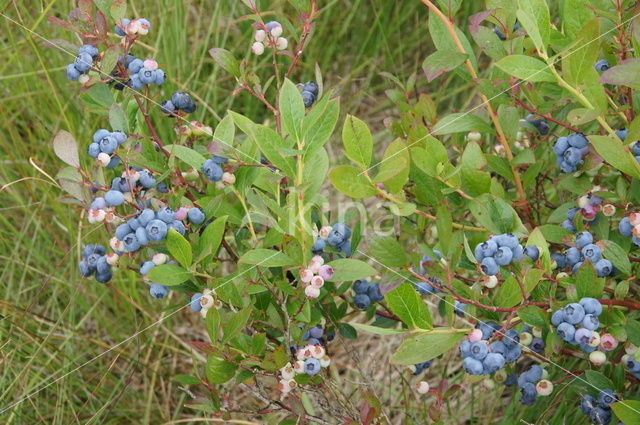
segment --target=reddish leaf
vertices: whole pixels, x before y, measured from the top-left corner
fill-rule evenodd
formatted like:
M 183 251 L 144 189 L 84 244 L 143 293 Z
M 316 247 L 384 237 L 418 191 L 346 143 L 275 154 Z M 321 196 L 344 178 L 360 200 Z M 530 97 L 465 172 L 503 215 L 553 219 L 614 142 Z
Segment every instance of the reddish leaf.
M 190 341 L 189 344 L 193 346 L 195 348 L 200 351 L 207 352 L 215 351 L 214 347 L 210 344 L 205 342 L 199 341 Z
M 98 33 L 100 37 L 106 40 L 107 36 L 107 22 L 105 16 L 101 11 L 97 11 L 96 14 L 96 26 Z
M 70 23 L 66 21 L 56 17 L 52 16 L 47 16 L 47 20 L 48 20 L 50 24 L 60 27 L 66 30 L 72 30 L 74 26 Z
M 469 27 L 471 32 L 474 33 L 478 31 L 480 23 L 486 19 L 488 17 L 493 14 L 493 12 L 497 9 L 489 9 L 489 10 L 481 12 L 480 12 L 469 17 L 470 27 Z

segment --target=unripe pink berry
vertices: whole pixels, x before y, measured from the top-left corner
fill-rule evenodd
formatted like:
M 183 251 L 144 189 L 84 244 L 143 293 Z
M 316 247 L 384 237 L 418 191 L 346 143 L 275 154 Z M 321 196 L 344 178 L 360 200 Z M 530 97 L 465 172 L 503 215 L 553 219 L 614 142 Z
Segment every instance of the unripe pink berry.
M 495 276 L 485 276 L 483 279 L 483 285 L 489 289 L 491 289 L 497 286 L 498 282 L 498 278 Z
M 105 167 L 110 163 L 111 159 L 110 155 L 104 152 L 102 152 L 98 154 L 97 158 L 97 162 L 100 166 Z
M 593 205 L 589 204 L 583 208 L 581 209 L 581 213 L 584 219 L 588 221 L 592 221 L 596 218 L 598 207 Z
M 86 85 L 90 80 L 90 76 L 87 74 L 83 74 L 78 78 L 78 82 L 83 85 Z
M 188 212 L 188 208 L 182 207 L 181 207 L 175 212 L 174 216 L 176 220 L 180 220 L 181 221 L 186 219 Z
M 580 208 L 584 208 L 588 205 L 590 205 L 589 201 L 589 197 L 585 195 L 586 196 L 581 196 L 578 200 L 578 207 Z
M 130 35 L 136 34 L 140 31 L 141 27 L 141 22 L 137 19 L 133 19 L 135 20 L 131 20 L 125 29 L 125 32 Z
M 204 295 L 198 299 L 203 309 L 205 308 L 209 308 L 213 307 L 214 303 L 214 298 L 210 295 Z
M 307 283 L 311 282 L 312 278 L 314 277 L 314 273 L 309 269 L 302 269 L 300 273 L 300 278 L 303 283 Z
M 329 280 L 333 277 L 334 273 L 334 268 L 328 265 L 324 265 L 320 267 L 319 272 L 319 276 L 325 280 Z
M 607 204 L 602 207 L 602 211 L 604 215 L 609 217 L 615 215 L 616 211 L 616 207 L 614 205 L 610 204 Z
M 320 289 L 314 286 L 310 285 L 305 288 L 305 295 L 309 298 L 314 299 L 319 297 L 320 293 Z
M 331 362 L 331 360 L 329 356 L 325 355 L 324 357 L 320 359 L 320 363 L 321 367 L 325 368 L 329 366 Z
M 612 335 L 608 333 L 605 334 L 600 337 L 600 348 L 604 351 L 609 351 L 613 350 L 618 347 L 618 342 L 616 338 Z
M 265 40 L 266 36 L 266 32 L 263 30 L 260 29 L 256 31 L 254 37 L 257 42 L 262 42 Z
M 478 341 L 482 339 L 482 331 L 479 329 L 474 329 L 469 333 L 468 339 L 472 342 Z
M 257 55 L 261 55 L 263 54 L 265 49 L 263 43 L 257 41 L 252 44 L 252 48 L 251 49 L 253 53 Z
M 123 242 L 118 239 L 115 237 L 114 237 L 109 240 L 109 244 L 111 248 L 115 251 L 123 251 L 124 249 Z
M 315 345 L 312 349 L 312 357 L 316 358 L 317 359 L 322 359 L 325 355 L 326 353 L 324 348 L 320 345 Z
M 299 374 L 304 373 L 305 369 L 304 366 L 304 361 L 300 360 L 298 360 L 294 363 L 293 367 L 294 371 Z
M 221 181 L 226 185 L 232 185 L 236 182 L 236 178 L 234 174 L 228 172 L 224 172 Z
M 323 265 L 324 263 L 324 259 L 322 256 L 318 255 L 314 255 L 311 260 L 311 262 L 316 263 L 320 265 Z
M 203 307 L 200 311 L 200 314 L 202 318 L 206 318 L 207 314 L 207 313 L 209 310 L 209 308 L 207 308 Z
M 430 388 L 428 382 L 424 381 L 421 381 L 417 383 L 416 387 L 416 391 L 420 394 L 424 394 L 428 393 Z
M 288 41 L 286 38 L 282 37 L 278 37 L 276 41 L 276 48 L 279 50 L 285 50 L 288 46 Z
M 638 237 L 640 237 L 640 225 L 637 225 L 632 228 L 632 232 L 633 236 Z
M 113 266 L 117 264 L 119 258 L 118 254 L 114 253 L 109 253 L 105 256 L 108 264 Z
M 629 214 L 630 225 L 635 226 L 640 225 L 640 213 L 634 212 L 633 212 Z
M 105 211 L 101 209 L 96 209 L 98 210 L 89 210 L 88 215 L 88 221 L 91 223 L 98 223 L 103 221 L 106 217 L 106 213 Z
M 324 279 L 320 276 L 314 276 L 311 281 L 311 286 L 312 286 L 319 289 L 320 288 L 324 286 Z
M 601 339 L 600 335 L 598 332 L 594 331 L 588 344 L 588 345 L 592 347 L 597 347 L 599 344 L 600 346 Z
M 313 261 L 309 263 L 309 270 L 310 270 L 315 274 L 319 273 L 320 269 L 322 265 L 320 263 L 314 262 Z
M 607 362 L 606 361 L 606 356 L 604 352 L 596 350 L 591 353 L 590 352 L 589 359 L 594 365 L 598 366 L 602 365 Z
M 319 231 L 319 236 L 324 239 L 325 239 L 328 237 L 332 230 L 332 226 L 323 226 Z
M 553 383 L 548 380 L 544 379 L 539 381 L 536 385 L 536 390 L 539 396 L 547 396 L 551 394 L 554 388 Z
M 144 59 L 143 65 L 144 67 L 149 69 L 152 70 L 157 70 L 158 68 L 158 64 L 156 60 L 150 58 L 145 60 Z
M 291 364 L 287 363 L 284 367 L 280 369 L 281 377 L 286 380 L 292 379 L 295 375 L 295 373 Z

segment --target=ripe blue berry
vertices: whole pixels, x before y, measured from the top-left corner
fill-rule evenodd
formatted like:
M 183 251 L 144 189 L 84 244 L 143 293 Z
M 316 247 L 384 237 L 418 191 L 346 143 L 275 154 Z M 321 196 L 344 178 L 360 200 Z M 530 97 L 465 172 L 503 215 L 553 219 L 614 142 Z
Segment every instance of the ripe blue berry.
M 487 355 L 488 351 L 488 347 L 486 341 L 480 340 L 482 341 L 476 341 L 472 342 L 469 350 L 471 357 L 477 360 L 483 360 Z
M 133 252 L 139 249 L 141 245 L 136 236 L 135 233 L 129 233 L 122 240 L 125 250 L 129 252 Z
M 587 245 L 592 244 L 594 239 L 592 234 L 590 232 L 584 231 L 585 232 L 581 232 L 576 235 L 576 246 L 581 249 L 585 247 Z
M 115 235 L 119 240 L 123 240 L 125 236 L 132 232 L 132 230 L 129 225 L 128 223 L 123 223 L 118 226 L 115 231 Z
M 353 282 L 352 288 L 356 294 L 366 294 L 368 289 L 369 283 L 366 279 L 360 279 Z
M 325 240 L 319 237 L 315 240 L 313 247 L 312 245 L 312 251 L 314 254 L 318 254 L 322 253 L 326 246 L 326 244 Z
M 561 309 L 556 311 L 552 314 L 551 321 L 552 325 L 557 327 L 563 322 L 566 320 L 565 314 L 563 309 Z
M 146 226 L 149 222 L 155 218 L 155 214 L 153 210 L 149 209 L 144 209 L 137 217 L 138 221 L 141 226 Z
M 595 267 L 594 265 L 598 277 L 605 277 L 610 276 L 613 272 L 613 265 L 609 260 L 605 259 L 601 259 L 596 262 Z
M 110 190 L 106 192 L 104 197 L 106 202 L 108 206 L 118 206 L 125 202 L 124 201 L 124 195 L 122 192 L 115 190 Z
M 104 129 L 98 129 L 93 135 L 92 139 L 94 143 L 99 143 L 103 138 L 108 136 L 111 134 L 108 130 Z
M 605 390 L 600 391 L 598 398 L 599 405 L 600 404 L 604 406 L 608 406 L 613 403 L 617 401 L 618 401 L 616 395 L 614 391 L 609 389 L 605 389 Z
M 95 275 L 96 281 L 97 281 L 101 283 L 105 283 L 109 282 L 112 278 L 112 274 L 111 270 L 109 270 L 103 273 L 96 273 L 96 277 Z
M 585 314 L 584 308 L 578 303 L 572 303 L 567 305 L 564 309 L 565 313 L 565 318 L 567 323 L 574 325 L 581 323 L 584 318 Z
M 222 168 L 212 159 L 209 159 L 204 162 L 202 166 L 202 170 L 205 176 L 211 181 L 217 181 L 221 180 L 224 172 Z
M 191 310 L 195 312 L 199 312 L 202 308 L 202 306 L 200 302 L 200 298 L 204 295 L 201 293 L 196 293 L 192 295 L 190 305 Z
M 535 261 L 539 258 L 539 248 L 536 246 L 528 246 L 524 248 L 524 254 L 531 258 L 534 262 Z
M 557 266 L 558 269 L 562 269 L 566 267 L 567 265 L 567 260 L 565 255 L 560 253 L 553 253 L 555 254 L 551 254 L 551 259 L 556 262 Z
M 301 95 L 303 100 L 304 105 L 306 108 L 310 108 L 316 100 L 316 96 L 312 93 L 308 91 L 302 91 Z
M 593 331 L 586 328 L 580 328 L 575 331 L 574 338 L 576 344 L 585 344 L 585 345 L 589 343 L 593 334 Z
M 540 338 L 535 337 L 537 338 L 533 338 L 529 347 L 531 350 L 537 353 L 542 353 L 545 347 L 545 345 L 544 341 Z
M 76 69 L 81 73 L 85 73 L 89 70 L 93 63 L 93 59 L 90 54 L 86 53 L 81 53 L 75 59 L 73 64 Z
M 566 251 L 565 255 L 569 266 L 572 266 L 581 261 L 582 261 L 582 255 L 581 251 L 574 247 L 571 247 Z
M 505 246 L 500 246 L 497 250 L 493 257 L 496 263 L 501 266 L 505 266 L 511 263 L 512 258 L 513 260 L 514 252 L 509 247 Z
M 357 308 L 361 310 L 365 310 L 370 306 L 371 302 L 371 301 L 368 295 L 364 294 L 357 294 L 354 298 L 354 303 Z
M 378 282 L 369 285 L 367 292 L 368 297 L 370 298 L 371 302 L 378 302 L 383 300 L 384 298 L 380 290 L 380 286 Z
M 190 208 L 187 214 L 188 218 L 188 219 L 191 223 L 198 224 L 202 223 L 205 219 L 205 215 L 201 208 Z
M 488 353 L 483 361 L 483 369 L 485 374 L 493 373 L 501 369 L 505 364 L 505 359 L 502 354 L 494 353 Z
M 312 93 L 313 95 L 317 97 L 319 93 L 319 88 L 316 82 L 312 81 L 310 81 L 303 84 L 303 91 L 307 91 Z
M 497 274 L 499 271 L 499 267 L 493 257 L 488 257 L 483 259 L 481 265 L 481 269 L 484 274 L 489 276 L 493 276 Z
M 163 207 L 156 213 L 157 219 L 161 220 L 166 223 L 172 223 L 175 219 L 175 214 L 172 209 L 167 207 Z
M 567 322 L 562 322 L 557 328 L 557 332 L 558 336 L 566 342 L 568 342 L 573 343 L 575 334 L 575 327 Z
M 463 361 L 463 367 L 466 372 L 472 375 L 479 375 L 483 374 L 484 370 L 484 366 L 483 366 L 482 362 L 472 357 L 466 357 Z
M 632 237 L 632 234 L 633 226 L 631 225 L 629 217 L 624 217 L 619 223 L 618 229 L 619 228 L 620 235 L 627 237 Z
M 598 316 L 602 313 L 602 305 L 598 299 L 586 297 L 580 300 L 579 303 L 583 308 L 586 314 L 592 314 Z
M 147 275 L 151 270 L 151 269 L 155 267 L 155 263 L 152 262 L 154 261 L 145 261 L 140 268 L 140 270 L 139 271 L 142 276 Z
M 186 233 L 186 229 L 184 225 L 181 221 L 177 220 L 174 220 L 173 222 L 168 225 L 168 227 L 173 229 L 175 230 L 182 235 L 184 235 Z
M 608 61 L 604 59 L 600 60 L 599 60 L 595 63 L 594 68 L 596 71 L 601 72 L 608 71 L 606 70 L 610 69 L 610 65 Z
M 168 293 L 168 288 L 165 286 L 160 284 L 154 283 L 152 283 L 149 287 L 149 292 L 152 297 L 157 299 L 161 299 L 165 297 Z
M 167 231 L 167 224 L 161 220 L 155 219 L 150 221 L 146 228 L 147 236 L 150 241 L 158 241 L 162 240 L 166 237 Z
M 481 243 L 477 245 L 474 251 L 474 255 L 477 261 L 482 261 L 483 258 L 488 257 L 492 257 L 496 252 L 498 248 L 496 242 L 492 240 L 488 240 L 488 241 Z
M 582 253 L 586 259 L 590 260 L 593 263 L 597 263 L 601 258 L 602 252 L 600 248 L 596 245 L 594 244 L 588 244 L 582 248 Z
M 135 231 L 135 235 L 139 242 L 141 246 L 145 246 L 145 245 L 149 244 L 149 240 L 147 232 L 145 227 L 138 227 Z
M 82 54 L 84 53 L 88 54 L 93 58 L 98 57 L 99 53 L 98 49 L 94 46 L 93 45 L 85 44 L 78 49 L 78 54 Z
M 314 358 L 310 358 L 305 361 L 304 366 L 304 371 L 309 375 L 314 375 L 320 372 L 321 366 L 319 360 L 318 360 Z
M 351 231 L 349 227 L 342 223 L 335 223 L 332 227 L 332 229 L 327 238 L 327 242 L 330 245 L 335 247 L 341 245 L 344 241 L 349 239 L 351 235 Z

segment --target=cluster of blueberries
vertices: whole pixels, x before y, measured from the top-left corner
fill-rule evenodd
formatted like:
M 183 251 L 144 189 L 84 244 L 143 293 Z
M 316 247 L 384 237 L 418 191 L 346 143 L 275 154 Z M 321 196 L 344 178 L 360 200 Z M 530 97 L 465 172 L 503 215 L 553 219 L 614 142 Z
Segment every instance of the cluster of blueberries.
M 474 254 L 476 260 L 480 263 L 482 272 L 486 275 L 490 276 L 494 276 L 498 274 L 500 266 L 507 266 L 513 261 L 519 261 L 526 255 L 535 261 L 539 256 L 539 249 L 535 246 L 531 246 L 523 247 L 519 242 L 517 237 L 512 234 L 502 234 L 500 235 L 494 235 L 487 241 L 479 244 L 475 247 Z
M 570 135 L 558 138 L 554 145 L 553 150 L 556 155 L 556 162 L 559 166 L 562 172 L 569 173 L 577 171 L 577 165 L 584 163 L 583 158 L 589 151 L 588 145 L 589 141 L 582 133 L 571 133 Z
M 502 31 L 498 27 L 494 27 L 493 30 L 496 35 L 500 40 L 505 41 L 507 40 L 507 38 Z M 514 32 L 521 28 L 520 24 L 517 21 L 514 25 L 512 32 L 513 31 Z
M 141 90 L 145 85 L 154 84 L 160 86 L 165 82 L 166 77 L 165 72 L 158 67 L 158 63 L 153 59 L 149 59 L 143 60 L 133 57 L 133 55 L 128 55 L 125 59 L 125 63 L 129 76 L 128 85 L 134 90 Z
M 355 294 L 354 301 L 354 305 L 361 310 L 366 310 L 372 303 L 381 302 L 384 298 L 380 290 L 380 283 L 378 282 L 370 284 L 367 279 L 360 279 L 353 282 L 352 288 Z
M 537 385 L 542 381 L 544 371 L 539 365 L 532 365 L 529 369 L 523 372 L 518 376 L 517 381 L 518 386 L 521 392 L 521 403 L 529 406 L 534 404 L 538 395 L 541 395 Z
M 310 82 L 296 84 L 301 94 L 304 104 L 305 108 L 310 108 L 316 100 L 318 96 L 319 92 L 319 88 L 317 84 L 313 81 L 308 81 Z
M 479 322 L 469 336 L 460 343 L 459 348 L 460 355 L 463 359 L 463 367 L 466 372 L 472 375 L 481 375 L 490 374 L 496 372 L 504 367 L 506 363 L 514 362 L 521 356 L 521 350 L 519 345 L 520 337 L 518 331 L 514 329 L 510 329 L 505 332 L 501 341 L 488 342 L 495 332 L 502 328 L 496 322 Z
M 597 399 L 588 394 L 582 395 L 580 399 L 579 404 L 581 411 L 590 418 L 591 422 L 597 425 L 608 425 L 610 422 L 612 417 L 612 413 L 610 405 L 618 401 L 618 399 L 614 391 L 610 389 L 601 390 Z
M 127 135 L 123 132 L 118 130 L 111 132 L 105 129 L 99 129 L 93 134 L 92 141 L 88 147 L 88 153 L 90 157 L 97 159 L 105 166 L 108 168 L 112 168 L 120 164 L 120 160 L 118 156 L 113 155 L 121 144 L 123 144 L 127 139 Z
M 350 240 L 352 232 L 350 228 L 343 223 L 336 223 L 332 226 L 326 226 L 321 229 L 312 247 L 312 252 L 316 255 L 321 255 L 326 247 L 327 244 L 336 249 L 341 253 L 348 257 L 351 255 L 351 242 Z
M 84 44 L 78 50 L 78 54 L 73 63 L 69 64 L 66 69 L 66 75 L 68 80 L 73 81 L 78 81 L 82 75 L 86 75 L 89 71 L 95 58 L 99 55 L 98 49 L 92 45 Z
M 203 222 L 205 218 L 204 212 L 199 208 L 191 208 L 186 211 L 182 208 L 175 213 L 171 208 L 163 207 L 157 211 L 147 208 L 142 211 L 135 217 L 130 219 L 126 222 L 121 224 L 116 228 L 115 235 L 118 240 L 122 242 L 124 250 L 128 252 L 133 252 L 150 243 L 165 240 L 169 228 L 172 228 L 181 234 L 185 233 L 186 229 L 182 221 L 186 218 L 192 223 L 199 224 Z
M 602 258 L 602 251 L 600 247 L 594 243 L 593 235 L 589 231 L 584 231 L 576 234 L 576 246 L 568 248 L 564 253 L 555 253 L 550 256 L 556 262 L 558 270 L 569 266 L 574 273 L 587 261 L 591 262 L 594 266 L 596 272 L 599 277 L 605 277 L 610 276 L 615 273 L 613 265 L 609 260 Z
M 571 303 L 561 309 L 556 311 L 552 314 L 551 321 L 552 325 L 557 327 L 557 335 L 566 342 L 579 345 L 584 352 L 590 353 L 596 350 L 598 340 L 594 341 L 594 332 L 600 327 L 599 316 L 603 310 L 600 302 L 594 298 L 583 298 L 577 303 Z
M 287 38 L 281 36 L 283 33 L 283 27 L 278 21 L 271 21 L 262 25 L 261 29 L 256 30 L 254 35 L 255 41 L 251 47 L 252 52 L 257 55 L 261 55 L 265 52 L 265 47 L 272 47 L 278 50 L 285 50 L 288 46 L 288 42 Z
M 534 114 L 531 114 L 526 117 L 525 121 L 529 124 L 533 126 L 537 130 L 539 134 L 543 136 L 548 134 L 550 129 L 550 128 L 546 121 L 541 119 L 537 119 Z
M 97 281 L 102 283 L 106 283 L 110 281 L 112 277 L 112 272 L 111 268 L 110 257 L 106 255 L 105 247 L 101 245 L 89 244 L 84 247 L 82 251 L 82 259 L 79 264 L 79 272 L 84 277 L 89 277 L 94 274 Z
M 594 225 L 597 217 L 597 213 L 600 209 L 604 198 L 591 194 L 579 198 L 579 203 L 582 207 L 573 207 L 567 211 L 566 219 L 561 223 L 561 227 L 573 233 L 578 232 L 574 224 L 574 219 L 579 211 L 584 220 L 589 221 Z
M 202 165 L 202 169 L 203 173 L 208 180 L 215 182 L 220 181 L 223 177 L 224 171 L 221 165 L 229 161 L 226 157 L 214 155 L 211 158 L 206 160 Z
M 178 112 L 183 112 L 187 114 L 195 112 L 196 108 L 196 104 L 188 93 L 181 91 L 177 91 L 172 94 L 171 99 L 164 101 L 161 106 L 161 111 L 166 114 L 170 115 L 174 115 Z

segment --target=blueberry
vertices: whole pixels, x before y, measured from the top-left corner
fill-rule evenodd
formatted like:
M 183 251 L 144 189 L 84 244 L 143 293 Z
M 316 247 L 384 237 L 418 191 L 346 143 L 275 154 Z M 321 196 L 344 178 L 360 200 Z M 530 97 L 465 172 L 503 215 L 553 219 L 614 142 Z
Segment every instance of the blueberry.
M 568 162 L 564 160 L 560 162 L 560 168 L 563 173 L 569 173 L 576 172 L 577 170 L 576 164 Z M 571 231 L 575 232 L 575 228 Z M 567 229 L 570 230 L 572 229 Z
M 517 237 L 512 234 L 503 234 L 501 235 L 496 236 L 492 239 L 501 247 L 504 246 L 509 248 L 513 250 L 514 249 L 519 245 Z
M 97 254 L 97 256 L 103 256 L 106 254 L 106 250 L 102 245 L 94 244 L 88 244 L 83 248 L 82 255 L 85 259 L 94 254 Z
M 514 254 L 513 250 L 505 246 L 500 246 L 497 250 L 493 257 L 496 263 L 501 266 L 505 266 L 509 264 L 513 258 Z
M 171 223 L 170 223 L 168 227 L 171 228 L 175 230 L 182 235 L 184 235 L 186 233 L 186 229 L 184 225 L 181 221 L 177 220 L 175 220 Z
M 353 282 L 352 288 L 356 294 L 366 294 L 368 289 L 369 283 L 366 279 L 360 279 Z
M 512 386 L 516 384 L 517 380 L 517 379 L 516 375 L 512 373 L 508 375 L 503 383 L 503 385 L 508 386 Z
M 608 61 L 604 59 L 600 60 L 599 60 L 595 63 L 594 68 L 596 71 L 601 72 L 608 71 L 606 70 L 610 69 L 610 65 Z
M 574 340 L 575 332 L 575 327 L 567 322 L 562 322 L 557 328 L 557 332 L 558 336 L 566 342 L 571 342 L 571 344 Z
M 108 206 L 118 206 L 124 203 L 124 195 L 122 192 L 115 190 L 110 190 L 106 192 L 104 197 L 106 202 Z
M 572 266 L 572 272 L 573 274 L 577 273 L 578 269 L 582 266 L 583 262 L 581 261 Z
M 537 394 L 536 388 L 533 383 L 527 382 L 521 389 L 522 396 L 520 400 L 522 404 L 529 405 L 533 405 L 535 402 Z
M 569 146 L 569 145 L 568 141 L 566 137 L 559 137 L 554 145 L 553 150 L 556 155 L 561 156 L 566 150 Z
M 586 259 L 590 260 L 593 263 L 597 263 L 601 258 L 602 252 L 600 248 L 596 245 L 594 244 L 588 244 L 582 248 L 582 253 Z
M 488 241 L 481 243 L 476 246 L 474 251 L 474 255 L 477 261 L 482 261 L 483 258 L 488 257 L 492 257 L 496 252 L 498 248 L 496 242 L 492 240 L 488 240 Z
M 493 373 L 499 370 L 503 367 L 505 363 L 505 359 L 502 354 L 494 353 L 490 353 L 486 355 L 483 361 L 484 373 Z
M 512 261 L 518 262 L 523 258 L 524 254 L 524 250 L 523 246 L 519 244 L 516 248 L 512 250 Z
M 187 214 L 188 218 L 188 219 L 191 223 L 198 224 L 202 223 L 205 219 L 205 215 L 202 209 L 198 208 L 190 208 Z
M 351 256 L 351 241 L 346 239 L 343 243 L 335 247 L 340 251 L 340 253 L 344 254 L 347 257 Z
M 322 337 L 324 333 L 322 326 L 318 325 L 309 329 L 309 333 L 310 337 L 315 338 L 317 339 Z
M 354 303 L 357 308 L 361 310 L 365 310 L 370 306 L 371 302 L 371 300 L 368 295 L 364 294 L 357 294 L 354 298 Z
M 78 265 L 79 273 L 84 277 L 88 277 L 92 275 L 95 271 L 95 268 L 90 267 L 86 261 L 82 260 Z
M 585 231 L 578 233 L 576 236 L 576 244 L 577 248 L 581 248 L 585 247 L 585 246 L 593 243 L 593 236 L 590 232 Z
M 96 281 L 97 281 L 101 283 L 106 283 L 110 281 L 112 277 L 112 271 L 110 270 L 104 273 L 96 273 L 96 277 L 95 275 Z
M 598 277 L 605 277 L 610 276 L 613 272 L 613 267 L 612 262 L 606 259 L 599 259 L 595 264 L 595 269 Z
M 117 130 L 113 132 L 112 131 L 111 136 L 116 139 L 117 143 L 120 144 L 124 143 L 127 139 L 128 136 L 123 132 L 119 130 Z
M 629 217 L 624 217 L 619 223 L 619 224 L 618 228 L 621 235 L 627 237 L 632 237 L 632 234 L 633 226 L 631 225 Z
M 156 188 L 158 192 L 163 193 L 168 193 L 169 191 L 168 187 L 167 187 L 166 183 L 162 182 L 161 182 L 157 184 Z
M 135 58 L 130 62 L 127 66 L 128 71 L 132 74 L 138 74 L 143 67 L 143 62 L 141 59 Z
M 492 257 L 488 257 L 483 259 L 481 265 L 481 269 L 484 274 L 489 276 L 493 276 L 497 274 L 499 271 L 499 267 L 496 262 Z
M 192 311 L 199 312 L 202 308 L 202 306 L 199 300 L 204 295 L 201 293 L 194 293 L 191 298 L 190 307 Z
M 125 250 L 129 252 L 133 252 L 137 250 L 141 247 L 141 245 L 136 236 L 134 233 L 129 233 L 122 240 Z
M 310 81 L 303 84 L 303 91 L 307 91 L 312 93 L 313 95 L 317 97 L 319 93 L 319 88 L 317 84 L 314 81 Z
M 588 394 L 583 394 L 585 395 L 582 395 L 579 401 L 580 408 L 584 414 L 589 415 L 592 410 L 596 407 L 597 403 L 595 399 L 595 398 Z
M 82 54 L 84 53 L 88 54 L 93 58 L 94 58 L 99 55 L 99 51 L 98 50 L 95 46 L 91 45 L 85 44 L 78 49 L 78 54 Z
M 89 70 L 93 63 L 93 59 L 90 54 L 86 53 L 81 53 L 75 59 L 73 64 L 76 69 L 81 73 L 85 73 Z
M 316 96 L 312 93 L 308 91 L 302 91 L 301 95 L 302 97 L 305 108 L 310 108 L 316 100 Z
M 537 353 L 542 353 L 545 347 L 545 345 L 544 341 L 540 338 L 533 338 L 531 343 L 529 347 L 531 350 Z
M 437 292 L 438 292 L 432 285 L 426 282 L 414 282 L 414 287 L 419 294 L 424 295 L 431 295 Z
M 468 357 L 472 354 L 470 352 L 471 342 L 467 339 L 463 339 L 458 348 L 460 354 L 462 358 Z
M 175 218 L 175 214 L 172 209 L 167 207 L 163 207 L 156 213 L 157 219 L 161 220 L 166 223 L 171 223 L 173 222 Z
M 139 77 L 141 83 L 144 84 L 152 84 L 155 80 L 156 75 L 154 70 L 144 67 L 142 67 L 137 74 Z
M 181 91 L 177 91 L 172 94 L 171 101 L 176 108 L 183 110 L 188 109 L 193 102 L 189 94 Z
M 97 158 L 101 151 L 100 146 L 98 143 L 91 143 L 88 147 L 88 155 L 93 158 Z
M 149 222 L 155 218 L 155 214 L 153 210 L 149 209 L 144 209 L 137 217 L 138 221 L 141 226 L 146 226 Z
M 165 72 L 162 70 L 158 69 L 154 71 L 154 79 L 153 83 L 159 86 L 163 84 L 165 82 L 166 76 Z
M 114 31 L 117 35 L 122 37 L 126 36 L 126 32 L 122 28 L 126 29 L 130 22 L 130 20 L 125 18 L 120 21 L 120 25 L 115 25 L 114 30 Z
M 505 41 L 508 39 L 506 37 L 498 27 L 494 27 L 493 30 L 493 31 L 500 40 Z
M 144 85 L 141 80 L 139 76 L 139 74 L 135 74 L 133 75 L 132 75 L 129 81 L 129 84 L 132 89 L 138 91 L 142 89 Z
M 115 235 L 119 240 L 123 240 L 125 236 L 132 232 L 132 230 L 129 225 L 128 223 L 123 223 L 118 226 L 115 231 Z
M 534 262 L 535 261 L 539 258 L 539 248 L 536 246 L 528 246 L 524 248 L 524 254 L 531 258 Z
M 640 361 L 637 361 L 632 358 L 631 358 L 626 361 L 626 366 L 631 372 L 636 373 L 640 372 Z
M 638 156 L 640 156 L 640 141 L 636 141 L 636 142 L 632 144 L 631 149 L 632 154 L 637 157 Z
M 553 253 L 555 254 L 551 254 L 551 259 L 555 261 L 558 269 L 562 269 L 566 267 L 567 265 L 567 260 L 565 255 L 560 253 Z
M 592 314 L 598 316 L 602 313 L 602 305 L 598 299 L 586 297 L 580 300 L 579 303 L 583 308 L 586 314 Z
M 119 165 L 121 161 L 119 157 L 117 156 L 112 156 L 111 160 L 110 161 L 107 165 L 106 168 L 113 168 Z
M 150 241 L 159 241 L 163 240 L 166 236 L 167 232 L 167 226 L 165 222 L 157 219 L 154 219 L 149 222 L 146 227 L 146 232 Z
M 584 344 L 580 344 L 579 346 L 580 350 L 581 350 L 586 353 L 589 354 L 597 349 L 595 348 L 597 347 L 591 347 L 590 345 Z
M 467 304 L 462 303 L 457 300 L 455 300 L 454 308 L 454 312 L 457 316 L 462 317 L 466 316 L 465 315 L 464 311 L 467 305 Z
M 209 159 L 204 162 L 202 166 L 202 170 L 205 176 L 211 181 L 217 181 L 221 180 L 224 172 L 223 171 L 219 164 L 215 163 L 212 159 Z
M 520 340 L 519 332 L 514 329 L 508 329 L 504 334 L 504 336 L 502 341 L 508 349 L 509 348 L 519 345 Z
M 145 261 L 141 266 L 139 271 L 141 275 L 147 275 L 151 270 L 151 269 L 155 267 L 155 263 L 152 261 Z
M 174 104 L 169 100 L 167 100 L 161 104 L 161 111 L 165 114 L 170 115 L 174 113 L 176 109 Z
M 542 376 L 543 372 L 541 367 L 537 365 L 533 365 L 525 372 L 524 373 L 525 378 L 527 382 L 532 383 L 536 383 L 542 379 Z
M 502 354 L 506 353 L 507 349 L 506 345 L 501 341 L 493 341 L 489 346 L 489 350 L 491 353 L 495 353 Z
M 152 283 L 149 287 L 149 292 L 152 297 L 157 299 L 161 299 L 165 297 L 168 293 L 168 288 L 165 286 L 160 284 L 154 283 Z
M 466 357 L 463 361 L 463 367 L 466 372 L 472 375 L 480 375 L 484 373 L 484 368 L 482 362 L 478 360 L 471 357 Z
M 484 340 L 488 340 L 495 332 L 496 331 L 501 328 L 501 326 L 494 322 L 484 322 L 480 321 L 476 326 L 476 328 L 481 330 L 482 334 L 482 339 Z
M 140 185 L 147 189 L 151 188 L 155 186 L 156 182 L 155 178 L 148 172 L 144 170 L 139 172 L 140 177 L 138 181 L 139 181 Z
M 571 303 L 564 308 L 566 321 L 568 323 L 574 325 L 581 323 L 584 318 L 585 312 L 583 307 L 578 303 Z
M 94 143 L 99 143 L 103 138 L 108 136 L 111 134 L 108 130 L 104 129 L 98 129 L 93 135 L 92 139 Z
M 582 162 L 582 154 L 580 150 L 580 149 L 573 147 L 569 147 L 564 153 L 562 157 L 567 164 L 574 165 Z
M 337 223 L 332 226 L 332 229 L 327 238 L 327 242 L 330 245 L 335 247 L 342 244 L 344 241 L 349 239 L 351 235 L 351 231 L 349 227 L 342 223 Z
M 617 401 L 618 401 L 614 391 L 609 389 L 608 389 L 600 391 L 598 398 L 598 401 L 600 405 L 604 406 L 608 406 L 613 403 Z
M 483 360 L 487 355 L 488 351 L 488 347 L 485 341 L 481 340 L 482 341 L 476 341 L 472 342 L 469 350 L 471 356 L 475 359 L 479 360 Z
M 572 147 L 579 149 L 586 147 L 588 144 L 588 140 L 583 134 L 577 133 L 571 133 L 567 138 L 568 144 Z
M 570 247 L 565 253 L 568 265 L 572 266 L 581 261 L 582 261 L 582 255 L 581 251 L 574 247 Z
M 566 320 L 564 311 L 565 310 L 561 309 L 556 311 L 552 314 L 551 321 L 552 325 L 557 327 L 563 322 Z
M 376 282 L 370 285 L 369 286 L 367 292 L 368 297 L 370 298 L 371 302 L 378 302 L 383 300 L 384 298 L 381 293 L 380 288 L 380 284 Z
M 576 344 L 587 344 L 590 342 L 594 332 L 586 328 L 580 328 L 575 331 L 574 338 Z
M 322 252 L 326 248 L 326 244 L 325 240 L 319 237 L 315 240 L 313 247 L 312 245 L 312 251 L 314 254 L 318 254 Z
M 320 372 L 321 366 L 319 360 L 318 360 L 314 358 L 310 358 L 305 361 L 304 366 L 304 371 L 309 375 L 314 375 Z
M 589 416 L 592 422 L 596 425 L 608 425 L 611 420 L 612 413 L 610 409 L 601 407 L 602 406 L 597 406 L 590 412 Z
M 107 207 L 104 197 L 98 197 L 94 199 L 91 204 L 91 209 L 97 210 L 99 209 L 103 209 Z

